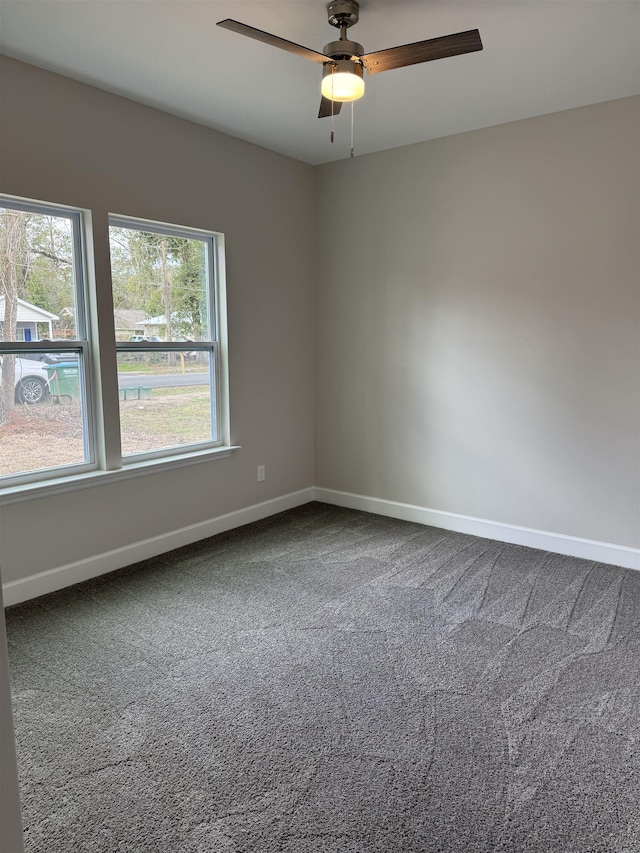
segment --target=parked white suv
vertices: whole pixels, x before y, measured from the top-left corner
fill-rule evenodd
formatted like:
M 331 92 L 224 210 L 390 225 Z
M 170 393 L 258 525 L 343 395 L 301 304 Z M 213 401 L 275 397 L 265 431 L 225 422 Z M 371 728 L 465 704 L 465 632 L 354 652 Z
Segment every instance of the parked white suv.
M 15 402 L 29 404 L 41 402 L 48 395 L 48 373 L 41 362 L 16 356 L 15 361 Z

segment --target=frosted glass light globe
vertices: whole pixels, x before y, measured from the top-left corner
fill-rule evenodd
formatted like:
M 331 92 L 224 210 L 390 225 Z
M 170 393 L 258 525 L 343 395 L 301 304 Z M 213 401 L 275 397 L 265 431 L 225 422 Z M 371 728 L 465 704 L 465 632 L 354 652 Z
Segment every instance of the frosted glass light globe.
M 347 102 L 357 100 L 363 96 L 365 88 L 362 67 L 355 62 L 346 60 L 336 62 L 337 67 L 329 65 L 325 66 L 321 88 L 322 96 L 328 99 L 339 102 Z

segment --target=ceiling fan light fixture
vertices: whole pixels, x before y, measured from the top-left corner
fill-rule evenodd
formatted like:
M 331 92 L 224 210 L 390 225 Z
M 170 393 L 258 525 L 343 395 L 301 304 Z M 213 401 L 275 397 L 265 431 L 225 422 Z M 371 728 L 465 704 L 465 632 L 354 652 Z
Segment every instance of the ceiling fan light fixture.
M 338 102 L 348 102 L 357 100 L 363 96 L 365 88 L 362 64 L 351 60 L 335 60 L 334 62 L 325 64 L 323 70 L 323 76 L 321 90 L 323 97 Z

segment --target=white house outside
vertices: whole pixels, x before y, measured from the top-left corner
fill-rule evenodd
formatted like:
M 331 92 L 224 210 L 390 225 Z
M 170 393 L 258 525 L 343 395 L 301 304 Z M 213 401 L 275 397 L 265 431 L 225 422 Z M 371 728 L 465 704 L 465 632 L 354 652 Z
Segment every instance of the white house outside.
M 21 299 L 18 299 L 17 317 L 17 331 L 16 336 L 18 341 L 33 341 L 38 340 L 38 325 L 45 324 L 48 328 L 48 334 L 44 337 L 53 338 L 53 321 L 59 320 L 59 316 L 29 303 Z M 5 307 L 5 295 L 0 295 L 0 329 L 4 326 Z M 2 333 L 0 339 L 4 338 Z

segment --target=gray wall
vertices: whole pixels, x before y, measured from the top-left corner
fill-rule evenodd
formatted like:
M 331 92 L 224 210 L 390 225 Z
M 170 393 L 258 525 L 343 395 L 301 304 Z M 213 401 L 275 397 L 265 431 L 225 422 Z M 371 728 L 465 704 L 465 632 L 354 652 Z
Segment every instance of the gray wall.
M 313 417 L 313 167 L 135 103 L 12 60 L 2 60 L 0 98 L 0 191 L 16 195 L 92 209 L 95 220 L 103 229 L 109 212 L 224 232 L 226 240 L 229 335 L 231 441 L 244 447 L 229 458 L 0 508 L 0 552 L 4 582 L 61 566 L 314 485 Z M 96 242 L 98 270 L 107 268 L 105 240 Z M 256 465 L 267 464 L 267 481 L 257 484 Z
M 639 516 L 638 99 L 624 99 L 313 168 L 205 128 L 21 63 L 3 60 L 0 99 L 0 188 L 7 193 L 90 208 L 99 222 L 112 212 L 223 231 L 227 241 L 232 441 L 244 447 L 231 458 L 0 508 L 0 552 L 5 582 L 64 565 L 316 484 L 324 487 L 622 545 L 637 546 Z M 258 463 L 267 464 L 267 482 L 255 482 Z M 317 345 L 314 394 L 314 316 Z
M 317 486 L 627 546 L 639 546 L 639 358 L 639 99 L 629 98 L 469 133 L 323 166 L 316 169 L 319 250 L 316 304 L 317 379 L 316 476 Z

